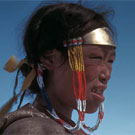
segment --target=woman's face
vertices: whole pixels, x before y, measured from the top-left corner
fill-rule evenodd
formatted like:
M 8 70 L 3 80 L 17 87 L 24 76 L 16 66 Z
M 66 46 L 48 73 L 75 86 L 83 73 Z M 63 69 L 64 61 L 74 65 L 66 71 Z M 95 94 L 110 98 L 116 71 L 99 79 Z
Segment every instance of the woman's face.
M 100 103 L 104 101 L 104 97 L 103 95 L 104 91 L 107 87 L 107 84 L 111 76 L 112 66 L 113 61 L 114 63 L 115 57 L 115 49 L 111 47 L 107 46 L 83 45 L 83 53 L 85 66 L 86 84 L 87 91 L 86 98 L 87 105 L 86 112 L 88 113 L 92 113 L 96 111 L 100 104 Z M 67 108 L 72 108 L 76 109 L 76 100 L 74 95 L 72 77 L 72 71 L 68 63 L 68 61 L 66 61 L 66 62 L 62 64 L 53 70 L 53 71 L 50 75 L 50 85 L 47 86 L 51 86 L 50 90 L 48 90 L 50 96 L 53 101 L 53 104 L 57 104 L 57 106 Z M 63 59 L 61 55 L 58 61 L 58 59 L 57 58 L 57 63 L 62 63 Z

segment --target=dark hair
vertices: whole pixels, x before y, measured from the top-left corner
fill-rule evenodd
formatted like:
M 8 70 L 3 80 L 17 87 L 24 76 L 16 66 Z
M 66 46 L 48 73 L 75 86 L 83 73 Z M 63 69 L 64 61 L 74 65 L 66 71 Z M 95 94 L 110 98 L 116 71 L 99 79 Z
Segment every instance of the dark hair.
M 54 49 L 54 48 L 59 50 L 64 55 L 62 56 L 67 56 L 67 48 L 63 48 L 63 41 L 66 40 L 76 37 L 82 36 L 87 33 L 97 28 L 103 27 L 107 27 L 111 29 L 105 18 L 104 14 L 102 13 L 95 12 L 94 10 L 87 8 L 86 8 L 81 5 L 70 3 L 59 3 L 61 4 L 56 4 L 45 6 L 40 7 L 31 17 L 28 22 L 25 30 L 23 43 L 25 51 L 26 51 L 26 57 L 29 63 L 31 63 L 35 65 L 39 62 L 39 59 L 46 51 Z M 25 77 L 30 72 L 31 68 L 27 65 L 26 64 L 22 66 L 21 70 Z M 36 81 L 34 81 L 31 86 L 30 89 L 33 91 L 39 87 L 35 85 Z

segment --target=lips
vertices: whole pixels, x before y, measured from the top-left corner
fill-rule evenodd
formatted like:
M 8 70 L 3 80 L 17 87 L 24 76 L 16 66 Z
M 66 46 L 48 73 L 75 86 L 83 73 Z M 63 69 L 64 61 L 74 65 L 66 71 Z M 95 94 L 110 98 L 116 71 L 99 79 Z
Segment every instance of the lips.
M 98 95 L 102 95 L 103 94 L 103 90 L 101 89 L 92 89 L 92 92 L 98 94 Z
M 98 86 L 94 87 L 91 91 L 92 96 L 97 100 L 101 102 L 103 102 L 105 98 L 104 99 L 103 93 L 106 88 L 106 86 Z

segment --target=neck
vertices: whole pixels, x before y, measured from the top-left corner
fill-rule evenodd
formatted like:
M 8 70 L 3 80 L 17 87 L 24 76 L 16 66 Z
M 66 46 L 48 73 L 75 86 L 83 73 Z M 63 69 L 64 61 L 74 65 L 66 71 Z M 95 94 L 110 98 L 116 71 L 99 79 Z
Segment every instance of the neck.
M 71 119 L 71 117 L 73 109 L 69 107 L 68 107 L 62 103 L 56 102 L 58 100 L 55 99 L 51 100 L 51 97 L 49 97 L 51 101 L 51 103 L 54 108 L 54 110 L 55 110 L 57 115 L 63 120 L 69 124 L 73 126 L 74 126 L 74 123 Z M 40 96 L 42 95 L 37 95 L 36 99 L 35 100 L 34 104 L 37 104 L 37 107 L 41 107 L 40 106 L 45 108 L 46 104 L 42 97 Z

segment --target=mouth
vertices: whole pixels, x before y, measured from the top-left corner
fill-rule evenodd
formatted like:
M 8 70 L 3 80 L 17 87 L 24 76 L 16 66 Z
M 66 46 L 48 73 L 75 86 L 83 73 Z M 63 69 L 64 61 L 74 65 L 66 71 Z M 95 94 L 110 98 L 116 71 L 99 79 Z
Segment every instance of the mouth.
M 97 87 L 96 87 L 91 90 L 91 93 L 93 97 L 97 100 L 101 102 L 103 102 L 105 99 L 103 95 L 103 93 L 106 88 L 107 87 L 101 86 Z

